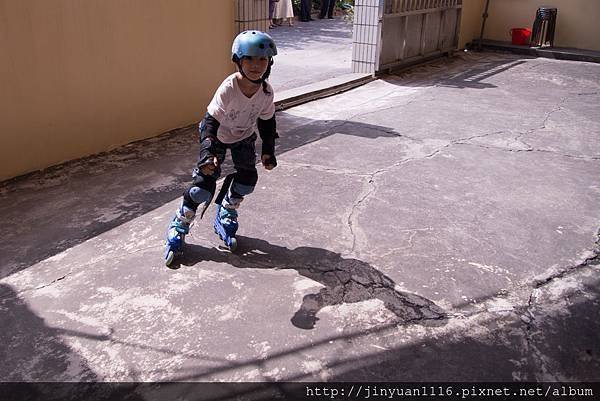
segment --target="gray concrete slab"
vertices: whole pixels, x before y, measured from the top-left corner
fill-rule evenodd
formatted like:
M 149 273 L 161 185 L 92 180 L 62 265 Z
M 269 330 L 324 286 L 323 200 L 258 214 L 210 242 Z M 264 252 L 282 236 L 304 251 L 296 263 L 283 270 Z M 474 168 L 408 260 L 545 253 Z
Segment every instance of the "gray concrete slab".
M 174 271 L 162 266 L 163 237 L 195 158 L 195 131 L 184 129 L 110 153 L 67 164 L 0 185 L 0 222 L 4 230 L 0 253 L 1 378 L 8 380 L 168 381 L 172 380 L 279 381 L 283 380 L 508 381 L 600 380 L 599 302 L 600 152 L 600 65 L 484 53 L 463 55 L 369 83 L 355 90 L 279 112 L 279 166 L 272 172 L 261 171 L 257 191 L 246 199 L 240 212 L 240 248 L 236 255 L 220 252 L 210 224 L 213 210 L 192 228 L 184 258 Z

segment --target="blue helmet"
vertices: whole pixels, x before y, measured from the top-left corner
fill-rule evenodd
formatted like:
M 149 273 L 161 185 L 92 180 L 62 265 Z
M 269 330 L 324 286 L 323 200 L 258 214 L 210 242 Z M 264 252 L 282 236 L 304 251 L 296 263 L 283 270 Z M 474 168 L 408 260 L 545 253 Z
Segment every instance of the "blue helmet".
M 234 40 L 232 47 L 232 59 L 235 63 L 240 60 L 245 56 L 252 57 L 258 56 L 259 57 L 266 57 L 271 58 L 277 54 L 276 46 L 272 38 L 266 33 L 254 30 L 249 30 L 239 33 Z

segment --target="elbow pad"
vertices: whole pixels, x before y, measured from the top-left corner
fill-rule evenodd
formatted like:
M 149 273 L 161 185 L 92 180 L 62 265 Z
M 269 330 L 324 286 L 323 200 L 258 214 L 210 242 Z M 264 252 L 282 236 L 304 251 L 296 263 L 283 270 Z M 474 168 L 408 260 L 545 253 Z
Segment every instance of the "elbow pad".
M 200 150 L 198 160 L 198 167 L 211 162 L 210 159 L 216 155 L 215 142 L 217 137 L 217 133 L 220 123 L 213 116 L 208 113 L 207 112 L 199 127 L 200 133 Z
M 276 125 L 275 114 L 273 117 L 268 120 L 258 119 L 257 124 L 260 136 L 262 140 L 262 154 L 274 155 L 275 139 L 279 137 L 276 130 Z
M 205 116 L 201 122 L 199 127 L 200 135 L 200 142 L 201 142 L 208 137 L 212 138 L 216 138 L 217 134 L 220 124 L 218 120 L 217 120 L 211 115 L 207 112 Z

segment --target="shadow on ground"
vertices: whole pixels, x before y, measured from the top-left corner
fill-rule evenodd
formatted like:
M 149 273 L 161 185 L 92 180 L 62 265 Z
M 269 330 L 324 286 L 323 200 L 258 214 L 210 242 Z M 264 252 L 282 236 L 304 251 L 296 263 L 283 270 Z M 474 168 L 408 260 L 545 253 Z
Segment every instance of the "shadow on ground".
M 3 381 L 42 380 L 46 378 L 66 378 L 64 375 L 71 363 L 80 368 L 79 374 L 82 381 L 90 381 L 97 380 L 97 376 L 87 365 L 84 360 L 78 357 L 69 347 L 65 345 L 60 337 L 62 333 L 60 329 L 51 328 L 46 325 L 44 320 L 37 316 L 29 307 L 16 293 L 12 287 L 5 284 L 0 284 L 0 320 L 3 328 L 0 332 L 0 358 L 3 362 L 0 366 L 0 375 Z M 48 352 L 40 352 L 41 347 Z
M 491 59 L 487 59 L 483 58 L 475 61 L 472 56 L 469 59 L 470 67 L 466 69 L 462 69 L 454 75 L 440 74 L 436 74 L 440 72 L 465 65 L 465 58 L 459 55 L 449 58 L 442 58 L 433 63 L 416 66 L 408 70 L 390 74 L 380 77 L 390 83 L 408 87 L 436 86 L 463 89 L 494 89 L 498 87 L 491 83 L 484 81 L 494 76 L 526 63 L 532 57 L 508 55 L 498 55 Z
M 132 401 L 144 399 L 131 394 L 132 386 L 95 385 L 103 379 L 95 373 L 86 360 L 64 342 L 61 336 L 74 336 L 95 341 L 109 341 L 109 336 L 95 335 L 47 326 L 44 320 L 38 316 L 30 308 L 9 285 L 0 284 L 0 321 L 2 325 L 0 332 L 0 361 L 0 371 L 2 395 L 4 400 L 70 400 L 93 399 L 124 399 L 125 394 Z
M 348 352 L 326 362 L 329 382 L 418 382 L 424 380 L 438 382 L 503 382 L 548 380 L 544 373 L 551 372 L 569 380 L 585 382 L 598 381 L 600 346 L 595 337 L 584 336 L 580 333 L 597 333 L 600 329 L 598 306 L 600 299 L 600 280 L 586 284 L 585 291 L 575 290 L 562 294 L 571 302 L 560 314 L 548 313 L 547 304 L 533 302 L 530 306 L 532 321 L 526 324 L 517 319 L 507 319 L 495 314 L 486 324 L 490 331 L 483 337 L 475 326 L 473 332 L 453 333 L 405 344 L 392 341 L 393 346 L 368 353 L 355 351 L 368 349 L 373 337 L 392 337 L 412 323 L 402 321 L 310 342 L 273 353 L 264 358 L 230 361 L 215 356 L 213 360 L 222 360 L 222 366 L 208 368 L 203 364 L 196 366 L 190 361 L 168 380 L 189 382 L 210 380 L 215 374 L 222 375 L 250 367 L 266 372 L 289 356 L 306 352 L 324 352 L 332 342 L 341 341 L 348 344 Z M 111 334 L 98 336 L 49 326 L 28 306 L 10 286 L 0 283 L 0 319 L 3 323 L 0 373 L 5 380 L 20 381 L 56 380 L 71 375 L 73 379 L 83 382 L 102 381 L 85 360 L 65 343 L 61 336 L 77 337 L 100 342 L 120 342 Z M 329 273 L 338 274 L 350 271 L 358 277 L 358 283 L 371 280 L 371 284 L 391 285 L 388 278 L 360 261 L 340 258 L 338 254 L 313 248 L 288 249 L 250 238 L 244 238 L 244 257 L 222 253 L 217 250 L 191 246 L 187 263 L 195 266 L 203 260 L 227 261 L 238 268 L 268 269 L 280 264 L 285 269 L 293 268 L 315 281 L 344 285 L 344 281 L 327 278 Z M 131 383 L 102 385 L 32 383 L 9 388 L 18 399 L 101 399 L 107 395 L 136 400 L 150 394 L 177 395 L 199 400 L 223 400 L 252 395 L 252 399 L 272 399 L 274 395 L 297 396 L 302 388 L 290 383 L 265 386 L 258 383 L 215 388 L 213 393 L 189 383 L 173 383 L 148 385 Z M 406 301 L 411 294 L 392 295 L 392 303 L 409 313 L 408 318 L 419 311 L 434 312 L 439 311 L 429 300 L 416 299 L 423 306 L 415 307 L 414 300 Z M 320 380 L 317 373 L 295 372 L 285 380 Z M 304 258 L 306 266 L 300 261 L 291 264 L 289 256 Z M 558 343 L 546 342 L 549 332 Z M 143 344 L 121 343 L 143 349 Z M 568 349 L 560 347 L 566 343 L 570 344 Z M 327 262 L 321 265 L 322 256 Z
M 207 260 L 226 263 L 239 268 L 262 269 L 294 269 L 301 275 L 325 286 L 319 292 L 304 296 L 301 306 L 290 320 L 293 325 L 302 329 L 313 329 L 319 319 L 317 315 L 324 307 L 349 303 L 354 303 L 374 299 L 380 299 L 387 309 L 395 314 L 398 319 L 397 324 L 419 323 L 438 326 L 445 324 L 446 316 L 445 312 L 431 301 L 420 296 L 399 291 L 393 280 L 365 262 L 355 259 L 344 258 L 339 254 L 325 249 L 310 247 L 301 247 L 293 249 L 275 245 L 263 240 L 239 236 L 240 245 L 234 254 L 188 243 L 181 264 L 186 265 L 194 265 L 202 260 Z
M 400 344 L 365 355 L 352 349 L 362 346 L 362 350 L 368 349 L 372 336 L 379 337 L 393 336 L 405 325 L 389 324 L 358 332 L 329 338 L 269 355 L 266 359 L 255 359 L 233 363 L 227 366 L 200 371 L 192 367 L 179 371 L 178 381 L 208 380 L 215 374 L 232 373 L 241 368 L 254 367 L 263 372 L 270 370 L 289 355 L 300 353 L 309 349 L 313 352 L 323 351 L 333 340 L 348 343 L 348 352 L 326 363 L 327 381 L 338 382 L 463 382 L 537 382 L 550 380 L 550 375 L 554 375 L 554 381 L 569 381 L 594 382 L 600 380 L 599 367 L 600 346 L 594 337 L 582 336 L 581 333 L 592 333 L 600 331 L 600 320 L 584 316 L 597 315 L 598 302 L 600 298 L 600 282 L 595 282 L 593 297 L 583 298 L 559 313 L 545 314 L 533 308 L 533 323 L 526 324 L 518 319 L 493 314 L 485 323 L 490 331 L 482 335 L 480 326 L 475 326 L 473 332 L 446 333 L 441 337 L 433 337 L 412 343 Z M 297 373 L 286 377 L 286 381 L 320 381 L 318 373 Z M 558 344 L 546 343 L 549 334 L 563 345 L 574 338 L 568 350 Z M 285 394 L 289 392 L 299 394 L 294 390 L 281 386 L 275 391 Z M 566 294 L 569 298 L 577 296 L 577 291 Z

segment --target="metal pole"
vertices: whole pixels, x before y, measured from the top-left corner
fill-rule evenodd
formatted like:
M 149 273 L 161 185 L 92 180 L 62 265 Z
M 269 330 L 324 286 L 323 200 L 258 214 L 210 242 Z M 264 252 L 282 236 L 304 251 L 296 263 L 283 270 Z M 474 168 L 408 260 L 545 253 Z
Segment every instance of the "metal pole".
M 482 44 L 485 26 L 486 20 L 488 17 L 488 13 L 490 0 L 486 0 L 486 3 L 484 12 L 482 16 L 482 24 L 480 36 L 478 44 L 478 50 L 481 51 L 482 49 Z

